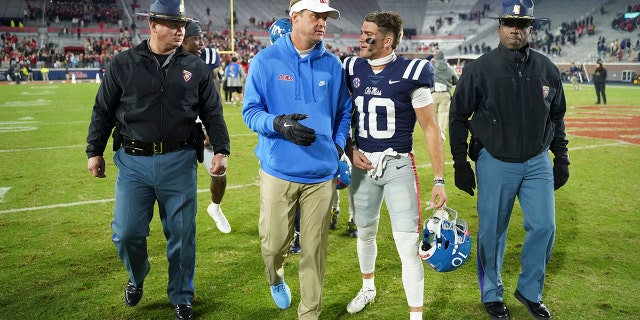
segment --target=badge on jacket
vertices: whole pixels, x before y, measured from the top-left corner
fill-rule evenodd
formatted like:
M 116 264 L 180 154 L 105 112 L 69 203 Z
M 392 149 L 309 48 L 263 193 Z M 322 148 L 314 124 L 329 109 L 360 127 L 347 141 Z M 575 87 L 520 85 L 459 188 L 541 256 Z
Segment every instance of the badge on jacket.
M 184 70 L 182 72 L 182 76 L 185 82 L 189 82 L 192 77 L 192 73 L 190 71 Z

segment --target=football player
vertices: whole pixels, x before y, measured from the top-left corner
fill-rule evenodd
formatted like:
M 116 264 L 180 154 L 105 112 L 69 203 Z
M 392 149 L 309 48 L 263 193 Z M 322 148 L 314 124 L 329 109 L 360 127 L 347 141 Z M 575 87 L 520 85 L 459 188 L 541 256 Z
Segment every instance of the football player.
M 390 12 L 372 12 L 365 17 L 361 30 L 359 57 L 347 57 L 342 64 L 346 70 L 354 107 L 353 120 L 355 124 L 354 145 L 347 144 L 346 151 L 353 165 L 350 189 L 353 193 L 354 217 L 358 228 L 357 251 L 363 284 L 357 295 L 347 306 L 347 311 L 352 314 L 360 311 L 375 298 L 374 272 L 377 253 L 376 237 L 380 216 L 381 203 L 384 197 L 390 216 L 393 235 L 402 266 L 402 280 L 409 308 L 410 319 L 422 319 L 424 287 L 424 271 L 422 261 L 418 254 L 419 225 L 420 215 L 418 180 L 413 150 L 413 132 L 417 120 L 422 130 L 431 161 L 434 177 L 431 201 L 437 209 L 444 206 L 447 198 L 444 186 L 444 156 L 442 140 L 429 87 L 434 85 L 434 69 L 427 60 L 419 59 L 410 60 L 394 53 L 402 37 L 403 23 L 400 15 Z
M 211 172 L 211 160 L 215 155 L 205 130 L 204 164 L 211 177 L 210 187 L 211 197 L 211 202 L 207 209 L 208 214 L 213 218 L 219 231 L 227 234 L 231 232 L 231 227 L 227 219 L 221 209 L 220 204 L 226 190 L 227 179 L 226 178 L 226 171 L 220 175 L 216 175 Z M 187 51 L 202 58 L 213 73 L 214 83 L 219 93 L 220 91 L 220 85 L 217 79 L 217 69 L 220 65 L 220 58 L 217 50 L 205 47 L 202 36 L 203 32 L 200 25 L 195 22 L 187 22 L 185 29 L 185 36 L 182 45 Z

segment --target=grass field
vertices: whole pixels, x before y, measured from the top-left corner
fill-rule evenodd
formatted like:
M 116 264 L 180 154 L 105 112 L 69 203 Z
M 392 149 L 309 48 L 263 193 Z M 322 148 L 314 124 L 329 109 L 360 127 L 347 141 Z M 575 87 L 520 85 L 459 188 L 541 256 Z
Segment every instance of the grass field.
M 0 85 L 0 319 L 171 319 L 173 311 L 166 295 L 167 269 L 165 242 L 157 214 L 152 222 L 149 249 L 152 270 L 145 282 L 145 296 L 138 306 L 129 309 L 123 305 L 123 289 L 128 277 L 110 239 L 116 168 L 107 152 L 106 179 L 94 179 L 86 169 L 85 140 L 97 84 L 36 84 L 29 83 L 18 86 Z M 557 234 L 553 257 L 548 266 L 544 299 L 556 319 L 640 319 L 640 230 L 640 206 L 638 202 L 640 174 L 640 145 L 632 143 L 640 138 L 640 86 L 607 86 L 608 106 L 597 109 L 586 108 L 596 100 L 593 86 L 584 85 L 580 92 L 567 87 L 569 144 L 571 159 L 571 177 L 567 185 L 556 192 Z M 293 297 L 292 307 L 281 312 L 273 303 L 263 270 L 257 227 L 259 208 L 257 178 L 258 164 L 253 152 L 257 138 L 242 122 L 241 108 L 226 105 L 225 114 L 231 137 L 232 155 L 229 160 L 228 187 L 222 207 L 232 226 L 232 233 L 221 234 L 205 211 L 209 201 L 208 176 L 203 167 L 199 168 L 199 212 L 197 218 L 197 248 L 195 312 L 198 319 L 296 319 L 298 299 L 298 256 L 288 256 L 285 272 Z M 354 239 L 345 235 L 347 215 L 346 191 L 342 191 L 342 213 L 338 230 L 331 231 L 321 319 L 407 319 L 407 307 L 402 287 L 400 267 L 385 208 L 378 237 L 379 250 L 376 273 L 377 297 L 375 303 L 357 315 L 349 315 L 344 308 L 361 286 Z M 467 264 L 452 273 L 437 273 L 425 265 L 425 319 L 487 319 L 478 296 L 475 247 Z M 519 269 L 519 253 L 523 242 L 522 215 L 517 208 L 512 218 L 504 266 L 505 300 L 514 319 L 530 319 L 528 311 L 512 297 Z M 476 233 L 475 198 L 454 188 L 451 155 L 446 147 L 448 206 L 458 211 Z M 423 199 L 429 198 L 432 175 L 421 134 L 416 136 L 416 153 Z M 613 136 L 617 139 L 602 139 L 597 136 Z

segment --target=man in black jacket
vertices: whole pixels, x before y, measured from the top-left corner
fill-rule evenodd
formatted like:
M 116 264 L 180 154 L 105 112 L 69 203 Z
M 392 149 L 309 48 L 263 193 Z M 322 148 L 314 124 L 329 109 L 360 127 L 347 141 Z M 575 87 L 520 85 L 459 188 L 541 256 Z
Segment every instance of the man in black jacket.
M 601 104 L 601 98 L 602 96 L 602 101 L 606 106 L 607 101 L 605 89 L 607 77 L 607 70 L 603 66 L 602 60 L 598 58 L 597 62 L 597 66 L 594 72 L 593 80 L 597 98 L 596 104 Z
M 148 15 L 151 38 L 134 48 L 117 55 L 108 66 L 96 97 L 87 139 L 88 170 L 96 177 L 105 178 L 105 163 L 103 155 L 109 137 L 114 127 L 114 162 L 119 168 L 116 182 L 112 240 L 129 275 L 125 290 L 124 302 L 128 306 L 135 306 L 143 296 L 143 283 L 150 269 L 147 251 L 147 239 L 156 201 L 167 244 L 169 270 L 167 294 L 175 309 L 176 319 L 193 319 L 191 304 L 194 296 L 193 279 L 195 263 L 195 218 L 197 203 L 196 170 L 197 166 L 195 144 L 204 141 L 196 134 L 200 127 L 195 121 L 198 115 L 209 133 L 211 144 L 217 155 L 212 160 L 212 174 L 225 173 L 227 157 L 230 153 L 229 138 L 217 92 L 214 88 L 211 73 L 200 58 L 181 48 L 188 19 L 184 14 L 184 4 L 179 0 L 158 0 L 151 5 Z
M 470 130 L 472 136 L 469 154 L 475 162 L 478 186 L 478 211 L 479 227 L 477 240 L 478 272 L 482 301 L 486 311 L 492 319 L 509 319 L 509 312 L 503 301 L 503 284 L 501 274 L 509 222 L 516 195 L 522 209 L 526 234 L 521 253 L 521 271 L 514 295 L 536 319 L 548 319 L 552 316 L 541 300 L 547 263 L 551 255 L 555 234 L 555 208 L 554 191 L 566 183 L 569 178 L 567 144 L 564 121 L 566 106 L 561 77 L 558 69 L 547 57 L 529 48 L 528 40 L 532 33 L 533 5 L 532 0 L 504 0 L 498 30 L 500 41 L 498 48 L 482 56 L 465 67 L 456 88 L 450 112 L 450 144 L 454 162 L 456 187 L 473 196 L 476 183 L 473 171 L 467 159 L 467 138 Z M 548 150 L 552 151 L 555 157 L 552 165 Z

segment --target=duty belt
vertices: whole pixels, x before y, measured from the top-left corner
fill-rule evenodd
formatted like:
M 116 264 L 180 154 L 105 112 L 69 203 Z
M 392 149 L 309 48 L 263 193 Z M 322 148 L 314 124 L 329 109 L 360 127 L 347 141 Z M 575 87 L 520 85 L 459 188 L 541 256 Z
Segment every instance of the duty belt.
M 127 154 L 139 156 L 150 156 L 154 154 L 165 154 L 171 152 L 176 151 L 185 147 L 192 145 L 192 142 L 188 140 L 180 141 L 171 141 L 149 142 L 140 141 L 123 137 L 123 146 Z

